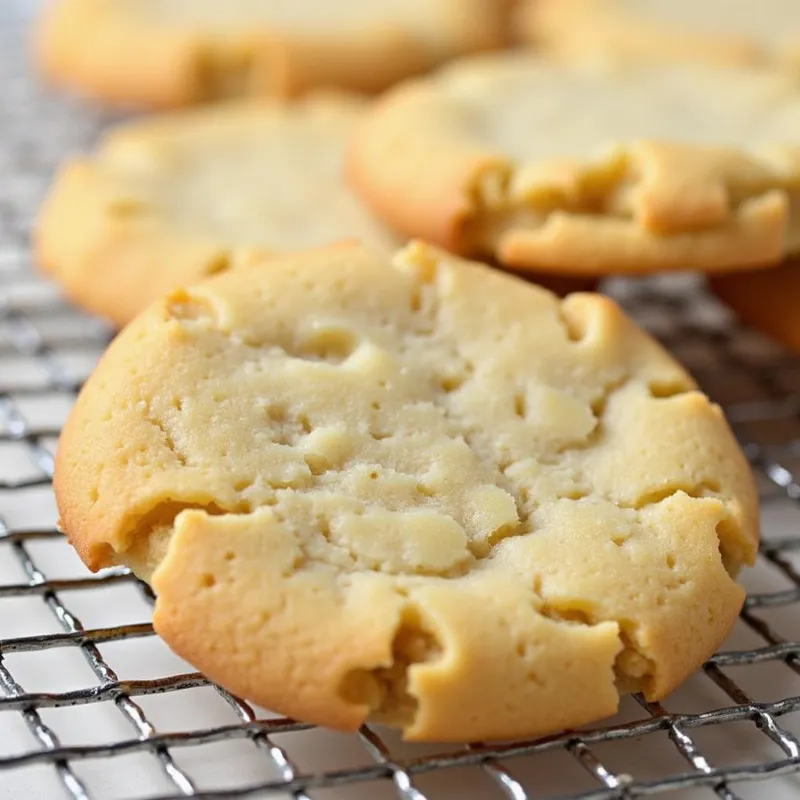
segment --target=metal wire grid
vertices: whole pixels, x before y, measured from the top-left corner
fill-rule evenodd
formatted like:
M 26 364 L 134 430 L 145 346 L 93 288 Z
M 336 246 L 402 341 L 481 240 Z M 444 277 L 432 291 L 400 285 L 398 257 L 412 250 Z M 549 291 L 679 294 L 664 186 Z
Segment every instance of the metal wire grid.
M 5 101 L 0 107 L 0 396 L 0 567 L 13 563 L 23 579 L 0 584 L 0 621 L 8 598 L 39 598 L 61 631 L 0 639 L 0 712 L 20 715 L 37 746 L 0 758 L 0 790 L 9 771 L 44 764 L 54 770 L 67 797 L 83 800 L 96 796 L 76 765 L 99 759 L 113 772 L 114 758 L 133 753 L 152 754 L 171 790 L 147 799 L 261 797 L 277 793 L 302 800 L 315 797 L 318 790 L 370 781 L 391 784 L 397 796 L 406 800 L 460 796 L 442 789 L 434 796 L 417 787 L 426 773 L 470 766 L 490 777 L 495 796 L 523 800 L 536 793 L 514 774 L 531 758 L 546 759 L 555 753 L 568 754 L 576 772 L 588 774 L 592 787 L 563 796 L 582 799 L 635 798 L 705 786 L 709 796 L 736 800 L 745 783 L 800 772 L 800 740 L 784 721 L 800 710 L 800 695 L 767 702 L 758 701 L 730 676 L 738 668 L 780 663 L 800 677 L 800 629 L 794 629 L 788 641 L 767 619 L 766 611 L 800 607 L 800 363 L 731 326 L 694 286 L 615 285 L 609 288 L 693 367 L 712 394 L 732 375 L 740 396 L 725 405 L 762 484 L 764 507 L 777 503 L 791 509 L 789 535 L 766 536 L 760 558 L 780 577 L 783 588 L 751 594 L 740 619 L 757 639 L 753 647 L 718 654 L 704 666 L 704 674 L 725 696 L 721 708 L 678 714 L 638 696 L 632 720 L 539 741 L 487 746 L 477 744 L 439 753 L 408 751 L 400 756 L 382 733 L 367 726 L 356 735 L 370 762 L 361 766 L 308 771 L 295 765 L 281 742 L 282 735 L 311 728 L 285 718 L 264 718 L 249 705 L 214 687 L 233 713 L 225 723 L 182 731 L 180 718 L 170 719 L 174 732 L 160 732 L 151 721 L 142 702 L 145 696 L 211 686 L 198 673 L 177 673 L 154 679 L 124 679 L 111 665 L 102 648 L 111 643 L 155 636 L 149 623 L 85 627 L 65 597 L 126 583 L 152 602 L 150 590 L 122 569 L 71 578 L 49 577 L 35 548 L 62 540 L 55 528 L 27 523 L 25 493 L 50 487 L 58 423 L 36 417 L 37 402 L 60 402 L 65 410 L 110 336 L 104 325 L 76 314 L 30 272 L 29 231 L 36 205 L 57 162 L 68 152 L 89 142 L 98 125 L 85 110 L 42 96 L 27 76 L 22 56 L 23 27 L 31 7 L 6 0 L 0 10 L 0 84 Z M 175 755 L 184 749 L 233 739 L 251 741 L 275 777 L 252 784 L 203 789 Z M 93 686 L 66 691 L 25 691 L 25 675 L 11 668 L 9 655 L 55 651 L 58 647 L 81 651 L 94 676 Z M 130 736 L 106 744 L 66 745 L 41 713 L 49 709 L 111 703 L 130 727 Z M 683 762 L 683 768 L 643 780 L 611 766 L 597 748 L 615 742 L 632 743 L 666 733 Z M 735 722 L 749 723 L 770 743 L 774 754 L 733 765 L 714 763 L 697 741 L 704 729 L 718 729 Z M 18 509 L 10 519 L 5 510 L 9 504 Z

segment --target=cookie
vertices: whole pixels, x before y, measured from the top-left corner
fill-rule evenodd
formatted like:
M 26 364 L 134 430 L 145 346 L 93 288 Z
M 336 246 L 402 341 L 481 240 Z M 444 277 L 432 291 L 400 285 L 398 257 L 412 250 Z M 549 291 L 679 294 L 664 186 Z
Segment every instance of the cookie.
M 521 37 L 562 55 L 583 57 L 588 53 L 602 53 L 644 60 L 673 60 L 728 64 L 768 64 L 797 71 L 800 66 L 800 6 L 793 0 L 703 0 L 697 3 L 690 0 L 523 0 L 515 28 Z
M 795 260 L 773 269 L 749 272 L 712 279 L 710 283 L 712 290 L 746 323 L 764 332 L 774 339 L 800 352 L 800 264 Z
M 378 91 L 402 78 L 425 71 L 455 55 L 498 47 L 506 41 L 508 0 L 295 0 L 93 0 L 63 0 L 49 4 L 38 26 L 35 39 L 36 60 L 42 73 L 52 80 L 109 103 L 157 107 L 172 107 L 250 95 L 292 96 L 318 87 Z
M 121 125 L 106 135 L 93 156 L 71 160 L 61 169 L 39 215 L 34 240 L 38 263 L 62 285 L 68 297 L 85 309 L 123 325 L 163 293 L 221 271 L 262 260 L 264 255 L 326 244 L 345 238 L 356 238 L 389 253 L 398 247 L 401 239 L 368 211 L 346 184 L 343 167 L 346 143 L 366 104 L 364 97 L 326 92 L 284 104 L 268 101 L 238 101 L 202 109 L 191 109 Z M 592 282 L 535 275 L 531 278 L 562 294 L 579 289 L 594 289 Z
M 722 272 L 769 265 L 800 249 L 800 225 L 796 211 L 800 181 L 800 147 L 791 145 L 800 126 L 800 95 L 792 78 L 779 74 L 695 66 L 629 66 L 604 62 L 556 63 L 522 52 L 471 59 L 393 89 L 371 109 L 359 126 L 348 156 L 351 180 L 375 211 L 398 229 L 466 255 L 494 257 L 517 270 L 535 269 L 562 274 L 625 274 L 682 269 Z
M 372 216 L 346 186 L 342 175 L 346 142 L 365 102 L 353 95 L 316 95 L 287 105 L 266 101 L 243 101 L 126 123 L 108 134 L 92 156 L 72 160 L 60 172 L 41 212 L 34 241 L 39 263 L 61 283 L 69 297 L 88 310 L 123 324 L 169 289 L 251 261 L 267 252 L 289 251 L 353 237 L 390 251 L 400 244 L 393 234 Z
M 58 446 L 55 485 L 62 526 L 89 568 L 128 564 L 155 589 L 154 628 L 176 652 L 239 696 L 299 719 L 349 731 L 369 719 L 401 727 L 409 740 L 501 739 L 537 735 L 594 721 L 615 711 L 621 691 L 642 690 L 652 699 L 663 697 L 703 662 L 726 637 L 744 598 L 733 576 L 757 551 L 757 502 L 750 471 L 718 407 L 712 405 L 668 354 L 602 295 L 576 294 L 565 300 L 502 273 L 414 242 L 392 257 L 348 243 L 279 258 L 266 267 L 230 272 L 159 300 L 118 335 L 81 393 Z

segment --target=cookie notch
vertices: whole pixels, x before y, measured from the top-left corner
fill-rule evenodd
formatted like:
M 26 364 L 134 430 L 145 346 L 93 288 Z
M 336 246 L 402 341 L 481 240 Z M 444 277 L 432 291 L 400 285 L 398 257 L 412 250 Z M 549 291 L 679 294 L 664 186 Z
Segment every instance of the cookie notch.
M 467 190 L 467 212 L 454 238 L 463 252 L 495 255 L 503 263 L 521 270 L 533 268 L 567 274 L 584 275 L 649 273 L 674 269 L 735 270 L 778 264 L 787 248 L 800 248 L 800 232 L 789 229 L 790 212 L 799 200 L 794 186 L 800 174 L 781 175 L 769 164 L 736 152 L 657 142 L 641 142 L 625 148 L 620 147 L 605 160 L 590 164 L 552 163 L 541 169 L 521 166 L 483 173 Z M 778 183 L 782 188 L 763 189 Z
M 267 677 L 269 684 L 281 677 L 294 692 L 291 702 L 263 690 L 264 670 L 231 684 L 230 670 L 217 659 L 275 660 L 296 620 L 282 623 L 278 633 L 267 637 L 256 625 L 234 639 L 224 632 L 232 618 L 230 603 L 242 603 L 241 573 L 231 580 L 229 569 L 254 554 L 225 533 L 226 517 L 218 518 L 199 511 L 183 511 L 176 522 L 177 536 L 170 552 L 152 579 L 159 597 L 154 619 L 157 631 L 180 653 L 185 652 L 203 671 L 252 699 L 295 716 L 351 731 L 367 720 L 402 728 L 407 739 L 457 739 L 470 735 L 469 728 L 450 734 L 444 730 L 457 698 L 441 698 L 443 684 L 462 683 L 461 693 L 475 675 L 458 680 L 466 669 L 460 641 L 448 648 L 448 628 L 439 629 L 403 590 L 389 600 L 381 594 L 381 613 L 390 613 L 394 623 L 384 627 L 381 643 L 358 653 L 357 667 L 351 664 L 332 675 L 317 669 L 323 654 L 311 650 L 304 656 L 317 667 L 301 678 L 317 686 L 307 697 L 287 673 Z M 587 681 L 592 699 L 579 716 L 570 716 L 564 725 L 615 713 L 620 694 L 642 690 L 650 700 L 660 699 L 685 677 L 686 663 L 659 662 L 675 645 L 641 641 L 637 619 L 609 620 L 594 615 L 592 601 L 583 598 L 551 599 L 536 593 L 521 607 L 541 618 L 532 628 L 547 636 L 548 647 L 566 647 L 574 660 L 589 663 L 578 675 Z M 526 680 L 547 687 L 535 641 L 519 636 L 515 653 L 526 666 Z M 279 624 L 282 610 L 291 601 L 285 596 L 265 609 L 263 603 L 253 610 L 261 626 Z M 202 643 L 186 639 L 192 627 L 183 615 L 201 611 L 209 624 Z M 733 622 L 728 618 L 729 592 L 708 612 L 713 622 L 725 627 Z M 220 551 L 212 557 L 198 541 L 190 544 L 182 529 L 195 525 L 206 542 L 216 542 Z M 260 511 L 228 520 L 263 532 L 265 523 Z M 318 584 L 304 585 L 304 592 L 313 591 L 315 603 L 337 605 L 334 595 L 325 594 Z M 676 572 L 675 587 L 683 585 L 675 555 L 666 555 L 666 567 Z M 729 535 L 726 519 L 713 526 L 722 546 Z M 684 503 L 687 497 L 680 489 L 656 504 Z M 368 624 L 362 615 L 347 626 L 354 636 Z M 311 566 L 297 553 L 290 567 L 298 572 Z M 541 720 L 541 732 L 552 729 L 553 719 Z M 505 631 L 500 623 L 501 637 L 514 637 L 513 626 Z M 347 598 L 346 606 L 352 610 L 356 598 Z M 659 661 L 646 654 L 655 647 Z M 680 509 L 697 514 L 697 505 Z M 719 519 L 719 508 L 714 508 L 709 515 Z M 197 597 L 206 594 L 209 605 Z M 334 655 L 326 650 L 327 664 Z M 744 595 L 737 589 L 739 605 Z

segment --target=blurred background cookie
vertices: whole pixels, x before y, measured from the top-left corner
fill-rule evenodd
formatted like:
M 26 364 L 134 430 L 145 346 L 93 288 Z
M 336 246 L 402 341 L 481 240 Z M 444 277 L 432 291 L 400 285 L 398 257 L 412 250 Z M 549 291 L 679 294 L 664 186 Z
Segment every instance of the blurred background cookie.
M 637 274 L 675 270 L 726 271 L 769 266 L 800 250 L 800 225 L 796 211 L 800 178 L 800 97 L 795 80 L 784 74 L 688 65 L 628 65 L 594 61 L 577 63 L 546 61 L 524 52 L 474 57 L 392 89 L 369 110 L 356 132 L 349 153 L 349 175 L 365 201 L 395 228 L 464 254 L 488 256 L 513 269 L 576 275 Z
M 349 137 L 366 104 L 361 96 L 326 92 L 285 104 L 272 101 L 238 101 L 129 122 L 108 131 L 93 155 L 70 160 L 61 168 L 40 213 L 34 237 L 38 263 L 61 284 L 68 297 L 86 309 L 122 326 L 159 295 L 214 273 L 249 263 L 255 257 L 354 238 L 381 250 L 397 248 L 402 238 L 374 216 L 349 188 L 344 178 L 344 154 Z M 529 278 L 561 294 L 596 288 L 596 281 L 535 274 Z
M 363 109 L 363 100 L 353 95 L 327 94 L 306 98 L 288 105 L 267 101 L 240 101 L 131 122 L 109 131 L 92 156 L 70 160 L 61 170 L 40 214 L 35 239 L 39 263 L 60 282 L 73 301 L 122 325 L 160 295 L 173 288 L 247 262 L 255 255 L 317 246 L 354 236 L 378 248 L 394 249 L 399 241 L 348 189 L 342 178 L 346 140 Z
M 61 0 L 50 5 L 41 19 L 36 37 L 36 59 L 41 71 L 54 81 L 113 104 L 170 107 L 248 95 L 294 95 L 319 87 L 375 92 L 410 74 L 421 73 L 456 55 L 502 46 L 506 42 L 508 0 L 216 0 Z
M 587 53 L 601 53 L 647 60 L 658 59 L 736 64 L 770 64 L 800 70 L 800 5 L 794 0 L 522 0 L 515 28 L 519 37 L 562 55 L 585 57 Z

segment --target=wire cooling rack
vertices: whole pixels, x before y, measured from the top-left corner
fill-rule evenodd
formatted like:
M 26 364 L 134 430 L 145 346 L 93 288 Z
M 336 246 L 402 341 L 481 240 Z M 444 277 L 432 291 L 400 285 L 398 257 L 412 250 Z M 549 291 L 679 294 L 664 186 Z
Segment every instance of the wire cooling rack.
M 24 62 L 24 35 L 32 4 L 5 0 L 0 5 L 0 335 L 0 798 L 210 798 L 263 797 L 434 800 L 564 798 L 636 798 L 664 793 L 674 797 L 772 800 L 800 796 L 800 361 L 735 326 L 690 278 L 665 284 L 615 282 L 607 288 L 684 361 L 727 412 L 757 473 L 764 509 L 764 539 L 758 566 L 744 577 L 750 597 L 727 647 L 663 705 L 625 697 L 621 712 L 605 725 L 540 741 L 441 748 L 404 745 L 391 733 L 369 727 L 352 736 L 324 731 L 255 709 L 211 684 L 166 649 L 148 623 L 152 594 L 123 569 L 89 575 L 55 529 L 51 483 L 55 440 L 75 395 L 110 337 L 109 328 L 68 308 L 55 289 L 32 273 L 28 237 L 37 205 L 59 159 L 91 142 L 100 124 L 86 109 L 46 95 L 33 83 Z

